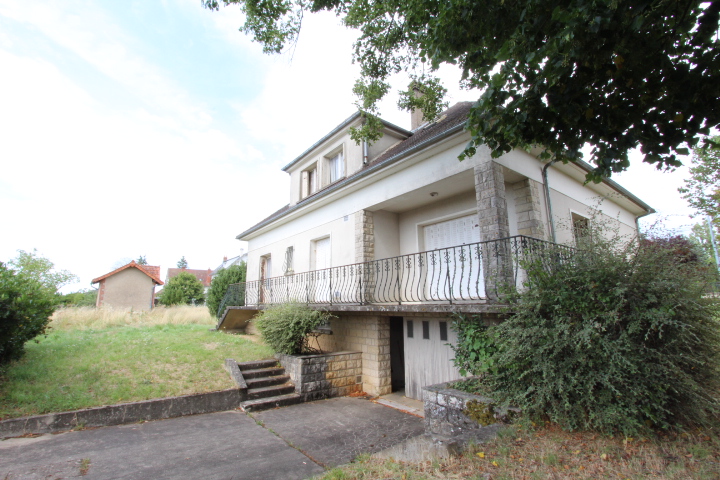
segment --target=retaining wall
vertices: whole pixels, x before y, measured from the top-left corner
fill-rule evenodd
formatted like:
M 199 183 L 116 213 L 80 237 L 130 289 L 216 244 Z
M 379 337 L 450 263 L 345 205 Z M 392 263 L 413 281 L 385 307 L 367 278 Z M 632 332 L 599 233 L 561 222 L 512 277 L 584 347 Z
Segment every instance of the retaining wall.
M 362 352 L 334 352 L 322 354 L 294 356 L 290 355 L 277 355 L 278 359 L 295 385 L 296 393 L 303 395 L 306 401 L 347 395 L 363 391 L 362 362 Z

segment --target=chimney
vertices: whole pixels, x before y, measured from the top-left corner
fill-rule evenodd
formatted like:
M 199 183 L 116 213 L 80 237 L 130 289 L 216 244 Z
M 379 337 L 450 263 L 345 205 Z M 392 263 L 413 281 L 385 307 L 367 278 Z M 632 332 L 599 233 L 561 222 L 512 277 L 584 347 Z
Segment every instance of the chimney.
M 424 120 L 423 110 L 419 109 L 413 109 L 411 113 L 411 126 L 410 130 L 413 131 L 415 130 L 425 123 Z M 416 86 L 412 86 L 415 98 L 419 98 L 423 95 L 421 90 Z
M 224 256 L 223 258 L 223 262 L 226 262 L 227 260 L 227 256 Z

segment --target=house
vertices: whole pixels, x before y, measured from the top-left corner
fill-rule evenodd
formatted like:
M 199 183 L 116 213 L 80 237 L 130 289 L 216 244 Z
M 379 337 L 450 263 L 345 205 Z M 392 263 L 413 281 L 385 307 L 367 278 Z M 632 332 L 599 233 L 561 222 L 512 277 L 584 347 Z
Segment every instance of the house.
M 102 276 L 92 280 L 92 284 L 99 284 L 96 307 L 110 307 L 120 309 L 143 310 L 153 309 L 155 296 L 155 286 L 165 284 L 159 279 L 160 270 L 159 266 L 140 265 L 131 260 L 131 262 Z
M 588 164 L 542 163 L 535 154 L 516 149 L 493 159 L 488 148 L 481 146 L 473 157 L 457 161 L 471 137 L 464 127 L 472 102 L 455 104 L 433 122 L 420 125 L 415 114 L 411 132 L 383 120 L 381 139 L 373 144 L 352 142 L 349 131 L 364 121 L 359 113 L 352 115 L 283 168 L 290 176 L 289 203 L 236 237 L 248 243 L 247 280 L 243 287 L 244 305 L 228 305 L 217 327 L 227 330 L 242 328 L 252 315 L 269 304 L 294 300 L 333 312 L 332 333 L 319 338 L 324 351 L 362 351 L 362 389 L 376 396 L 404 389 L 407 396 L 421 399 L 422 387 L 460 377 L 451 360 L 454 354 L 448 344 L 456 340 L 449 318 L 454 311 L 481 315 L 485 322 L 497 322 L 502 309 L 498 299 L 502 284 L 523 281 L 517 259 L 548 242 L 572 244 L 597 205 L 602 216 L 615 219 L 622 234 L 637 232 L 637 219 L 654 211 L 649 206 L 613 181 L 584 185 Z
M 212 271 L 212 277 L 216 276 L 221 270 L 226 269 L 234 265 L 239 265 L 244 262 L 247 263 L 247 253 L 241 248 L 241 254 L 235 257 L 230 258 L 229 260 L 227 256 L 223 257 L 223 261 L 217 268 Z
M 202 284 L 206 293 L 210 286 L 212 280 L 213 272 L 211 269 L 203 270 L 196 269 L 178 268 L 168 268 L 165 282 L 167 283 L 168 281 L 182 272 L 189 273 L 197 278 Z

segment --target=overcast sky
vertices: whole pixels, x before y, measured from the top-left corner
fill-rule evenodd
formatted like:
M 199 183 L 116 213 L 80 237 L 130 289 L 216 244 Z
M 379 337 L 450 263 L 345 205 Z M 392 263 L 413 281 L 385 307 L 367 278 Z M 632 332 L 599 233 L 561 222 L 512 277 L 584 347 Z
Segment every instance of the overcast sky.
M 244 246 L 234 237 L 288 202 L 289 176 L 279 170 L 354 111 L 351 89 L 358 70 L 351 62 L 351 45 L 355 35 L 330 14 L 306 16 L 299 43 L 294 51 L 275 56 L 263 55 L 260 47 L 237 30 L 243 20 L 233 7 L 211 12 L 202 8 L 199 0 L 136 0 L 93 2 L 83 0 L 0 0 L 0 210 L 3 226 L 0 235 L 0 262 L 14 258 L 18 249 L 37 250 L 60 267 L 80 276 L 80 283 L 64 288 L 67 292 L 89 287 L 91 279 L 105 274 L 123 262 L 144 255 L 150 264 L 162 266 L 162 275 L 184 255 L 192 269 L 215 268 L 225 256 L 236 256 Z M 690 224 L 689 209 L 676 191 L 687 172 L 661 173 L 636 161 L 631 170 L 615 179 L 665 216 L 674 228 Z M 477 99 L 477 93 L 457 89 L 458 72 L 448 68 L 442 72 L 450 91 L 450 102 Z M 409 113 L 397 111 L 395 94 L 384 103 L 381 114 L 387 120 L 409 129 Z M 398 76 L 394 82 L 401 88 L 408 80 Z

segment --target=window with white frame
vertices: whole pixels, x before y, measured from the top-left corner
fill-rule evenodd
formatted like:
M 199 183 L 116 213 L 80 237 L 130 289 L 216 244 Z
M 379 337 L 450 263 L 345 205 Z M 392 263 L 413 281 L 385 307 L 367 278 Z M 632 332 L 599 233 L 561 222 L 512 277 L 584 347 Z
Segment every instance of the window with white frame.
M 340 179 L 344 176 L 344 161 L 342 149 L 336 153 L 328 157 L 329 183 L 333 183 Z
M 589 220 L 588 218 L 578 214 L 574 212 L 571 212 L 572 225 L 573 233 L 576 245 L 580 245 L 583 241 L 589 239 L 591 234 Z

